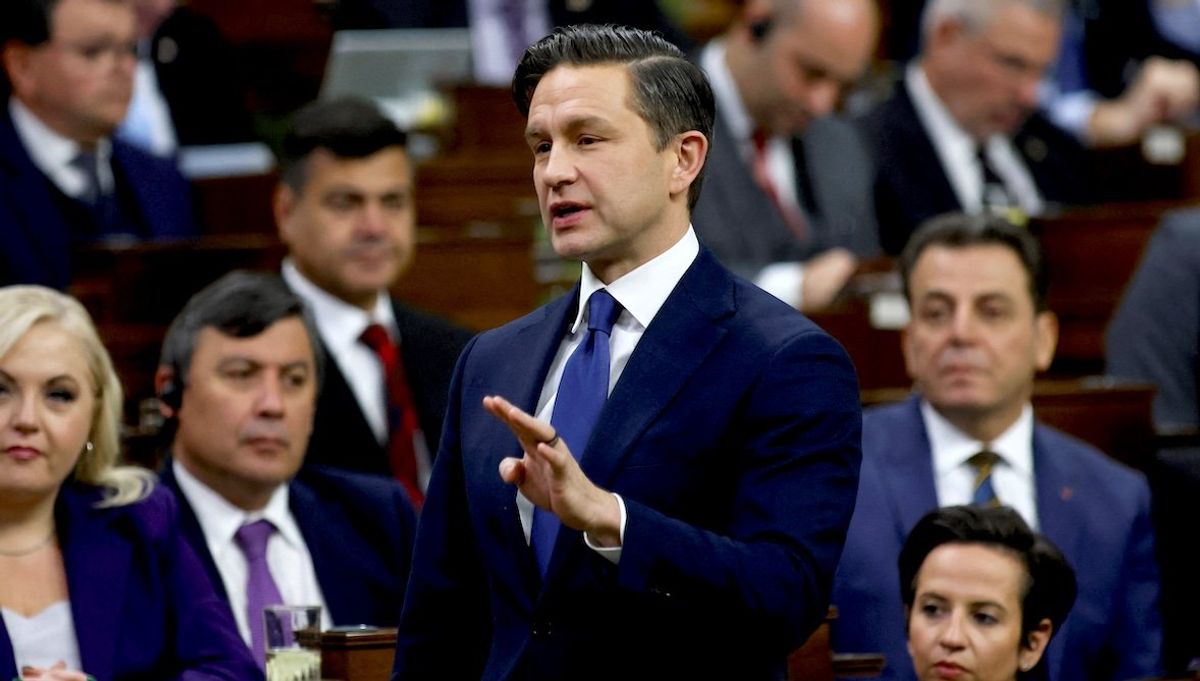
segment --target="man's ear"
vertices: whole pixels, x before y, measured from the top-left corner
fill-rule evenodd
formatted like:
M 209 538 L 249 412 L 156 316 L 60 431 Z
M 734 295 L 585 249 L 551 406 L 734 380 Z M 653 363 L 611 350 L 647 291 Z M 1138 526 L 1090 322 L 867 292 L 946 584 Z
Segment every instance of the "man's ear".
M 1054 356 L 1058 340 L 1059 326 L 1056 315 L 1048 310 L 1037 314 L 1035 321 L 1035 365 L 1038 371 L 1044 371 L 1049 368 Z
M 697 131 L 687 131 L 676 136 L 673 146 L 675 162 L 670 181 L 669 188 L 672 195 L 685 194 L 700 173 L 705 163 L 709 145 L 707 138 L 701 133 Z
M 155 393 L 158 398 L 159 410 L 163 417 L 167 419 L 174 418 L 180 406 L 181 398 L 181 387 L 172 368 L 165 365 L 159 365 L 154 376 Z
M 280 238 L 285 244 L 289 244 L 290 228 L 290 219 L 294 212 L 298 197 L 291 187 L 280 181 L 274 190 L 272 198 L 272 212 Z
M 13 93 L 20 97 L 26 97 L 33 86 L 33 76 L 31 68 L 32 46 L 17 40 L 8 40 L 0 50 L 0 61 L 11 85 Z

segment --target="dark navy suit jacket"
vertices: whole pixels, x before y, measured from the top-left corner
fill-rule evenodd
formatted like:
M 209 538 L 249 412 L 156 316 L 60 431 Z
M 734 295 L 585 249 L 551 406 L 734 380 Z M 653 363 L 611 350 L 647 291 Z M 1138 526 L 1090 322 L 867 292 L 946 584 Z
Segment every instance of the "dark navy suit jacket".
M 399 636 L 394 679 L 501 679 L 782 678 L 785 655 L 804 640 L 826 614 L 829 585 L 851 513 L 860 455 L 860 407 L 854 371 L 842 347 L 789 307 L 724 269 L 703 249 L 643 335 L 608 400 L 588 443 L 571 443 L 589 480 L 624 497 L 628 517 L 618 566 L 586 547 L 581 533 L 562 528 L 543 582 L 522 530 L 513 487 L 501 482 L 496 468 L 503 457 L 519 455 L 519 446 L 508 428 L 482 409 L 482 397 L 499 393 L 530 413 L 535 409 L 548 369 L 575 313 L 579 289 L 514 322 L 476 337 L 462 353 L 452 385 L 446 424 L 418 534 L 416 553 Z
M 412 505 L 402 487 L 390 479 L 313 467 L 304 469 L 289 485 L 289 508 L 302 534 L 312 559 L 315 573 L 334 626 L 363 624 L 394 627 L 398 622 L 405 585 L 408 577 L 416 521 Z M 180 492 L 169 461 L 160 474 L 164 485 L 174 490 L 180 500 L 183 534 L 195 550 L 222 599 L 228 597 L 194 511 Z M 230 614 L 226 599 L 225 612 Z
M 438 317 L 409 308 L 393 300 L 392 305 L 400 340 L 401 357 L 421 428 L 431 456 L 436 455 L 446 408 L 447 391 L 458 355 L 471 337 L 471 333 Z M 305 465 L 317 464 L 388 476 L 392 475 L 387 448 L 379 442 L 363 414 L 356 397 L 335 359 L 325 348 L 325 373 L 318 400 Z
M 0 285 L 18 283 L 39 284 L 65 290 L 71 279 L 70 251 L 72 230 L 54 199 L 50 181 L 34 164 L 17 134 L 4 101 L 0 106 Z M 121 176 L 135 199 L 149 238 L 175 238 L 191 236 L 196 233 L 188 183 L 170 161 L 155 157 L 117 139 L 113 139 L 112 158 L 115 173 Z
M 1161 665 L 1161 627 L 1158 604 L 1159 582 L 1151 523 L 1149 487 L 1143 477 L 1076 439 L 1040 424 L 1033 431 L 1033 457 L 1039 530 L 1063 551 L 1076 572 L 1079 590 L 1073 610 L 1047 650 L 1048 677 L 1057 681 L 1103 681 L 1159 676 Z M 897 561 L 905 536 L 923 515 L 937 507 L 930 447 L 916 397 L 905 402 L 872 409 L 864 414 L 863 460 L 857 504 L 835 580 L 833 602 L 840 614 L 832 626 L 832 648 L 839 653 L 882 652 L 888 660 L 883 679 L 915 679 L 907 649 Z
M 101 490 L 68 482 L 61 488 L 55 514 L 66 571 L 71 609 L 84 671 L 100 681 L 168 680 L 207 681 L 243 681 L 263 678 L 238 633 L 227 607 L 222 604 L 195 556 L 180 533 L 175 498 L 167 491 L 157 487 L 145 501 L 115 508 L 95 509 Z M 0 621 L 0 679 L 17 677 L 11 642 Z

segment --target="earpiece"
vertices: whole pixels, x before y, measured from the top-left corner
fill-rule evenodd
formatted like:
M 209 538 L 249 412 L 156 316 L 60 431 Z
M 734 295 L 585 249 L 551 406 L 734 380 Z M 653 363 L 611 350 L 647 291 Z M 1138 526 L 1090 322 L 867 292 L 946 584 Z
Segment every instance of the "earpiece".
M 752 22 L 749 26 L 749 31 L 754 42 L 762 42 L 766 37 L 770 31 L 772 26 L 772 21 L 770 17 L 763 17 Z
M 175 380 L 172 378 L 164 381 L 159 392 L 158 397 L 160 402 L 174 411 L 178 411 L 180 407 L 182 398 L 182 392 L 177 385 Z

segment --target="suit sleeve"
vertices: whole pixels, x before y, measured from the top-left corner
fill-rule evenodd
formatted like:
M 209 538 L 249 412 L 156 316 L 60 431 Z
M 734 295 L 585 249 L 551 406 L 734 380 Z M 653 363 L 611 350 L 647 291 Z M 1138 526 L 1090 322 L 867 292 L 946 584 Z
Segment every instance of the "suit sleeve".
M 711 604 L 716 610 L 735 613 L 738 620 L 727 624 L 740 630 L 757 632 L 758 640 L 774 649 L 789 650 L 801 644 L 827 613 L 831 579 L 840 555 L 855 501 L 861 453 L 861 413 L 854 370 L 843 350 L 829 337 L 812 330 L 794 336 L 769 358 L 736 419 L 738 450 L 721 460 L 735 480 L 727 529 L 717 533 L 668 516 L 626 497 L 628 519 L 617 579 L 628 590 L 662 594 L 693 602 Z
M 1128 546 L 1122 568 L 1121 587 L 1114 596 L 1120 613 L 1113 641 L 1117 654 L 1117 670 L 1112 679 L 1152 678 L 1162 675 L 1162 625 L 1159 606 L 1160 580 L 1154 545 L 1154 535 L 1151 516 L 1149 487 L 1139 479 L 1137 498 L 1137 514 L 1129 534 Z
M 469 517 L 458 423 L 462 406 L 462 371 L 474 345 L 473 339 L 463 352 L 451 382 L 450 397 L 440 449 L 418 526 L 413 564 L 400 622 L 392 680 L 441 678 L 454 679 L 480 678 L 491 637 L 489 598 L 481 553 L 475 541 Z
M 1151 241 L 1139 267 L 1128 287 L 1107 331 L 1106 344 L 1107 372 L 1115 376 L 1152 382 L 1158 389 L 1153 409 L 1157 426 L 1196 426 L 1200 421 L 1200 389 L 1197 384 L 1200 340 L 1200 260 L 1200 211 L 1188 211 L 1167 218 Z

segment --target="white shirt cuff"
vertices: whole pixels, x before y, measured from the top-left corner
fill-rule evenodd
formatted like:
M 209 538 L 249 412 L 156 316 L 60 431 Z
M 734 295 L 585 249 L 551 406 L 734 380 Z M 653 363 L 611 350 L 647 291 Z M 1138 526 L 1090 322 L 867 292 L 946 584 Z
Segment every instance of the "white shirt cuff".
M 755 278 L 755 284 L 763 290 L 795 308 L 799 308 L 802 299 L 803 287 L 803 264 L 798 262 L 781 262 L 771 264 L 763 268 Z
M 603 547 L 593 543 L 586 532 L 584 534 L 585 543 L 591 549 L 615 565 L 619 563 L 623 546 L 627 517 L 626 508 L 622 497 L 616 493 L 612 493 L 618 504 L 620 515 L 619 538 L 620 545 L 613 547 Z

